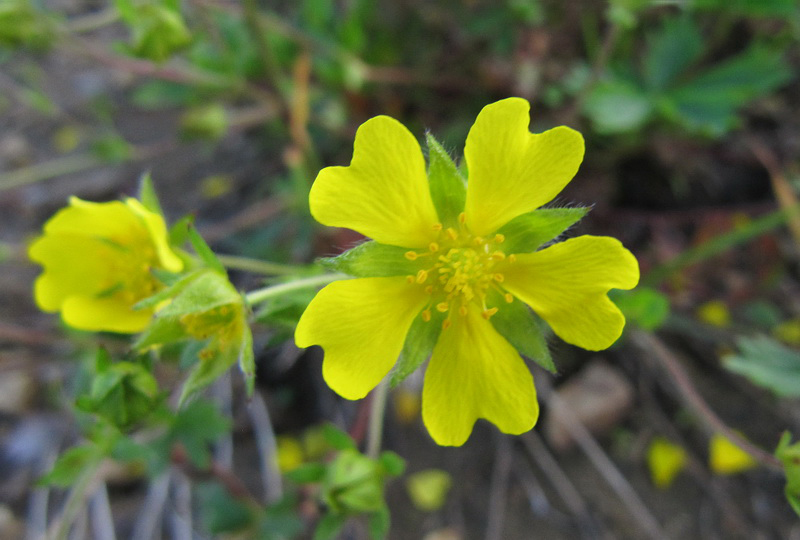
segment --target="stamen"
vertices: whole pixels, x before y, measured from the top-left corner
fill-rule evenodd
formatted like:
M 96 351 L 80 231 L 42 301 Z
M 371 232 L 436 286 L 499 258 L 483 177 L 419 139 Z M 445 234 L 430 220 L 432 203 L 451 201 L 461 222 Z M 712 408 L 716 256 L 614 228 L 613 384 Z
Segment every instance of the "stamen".
M 458 234 L 456 230 L 451 227 L 446 230 L 447 235 L 449 236 L 451 240 L 455 241 L 458 237 Z
M 436 223 L 432 227 L 435 232 L 438 232 L 442 230 L 443 226 L 441 223 Z
M 473 241 L 476 246 L 479 246 L 483 244 L 484 243 L 484 239 L 481 237 L 475 237 Z
M 423 283 L 427 280 L 428 276 L 428 272 L 425 270 L 419 270 L 416 276 L 416 281 L 419 285 Z
M 429 295 L 433 293 L 434 288 L 432 285 L 428 285 L 424 290 L 426 294 L 430 294 Z
M 442 302 L 436 305 L 437 310 L 442 313 L 447 312 L 449 308 L 449 304 L 446 302 Z
M 508 261 L 509 263 L 513 263 L 516 262 L 517 258 L 516 255 L 512 254 L 511 253 L 508 257 Z
M 498 312 L 498 308 L 497 307 L 493 307 L 482 312 L 482 317 L 487 320 L 489 320 L 492 316 Z
M 512 303 L 514 300 L 514 298 L 512 294 L 508 293 L 507 292 L 504 296 L 505 301 L 508 303 Z
M 429 309 L 426 309 L 421 312 L 421 317 L 424 322 L 429 322 L 431 319 L 431 313 Z
M 502 234 L 498 233 L 495 235 L 494 242 L 499 243 L 503 243 L 505 240 L 505 236 Z
M 500 283 L 502 283 L 504 280 L 504 275 L 500 273 L 496 273 L 492 276 L 494 280 Z
M 458 221 L 462 224 L 464 224 L 466 220 L 466 216 L 464 212 L 461 212 L 458 217 Z
M 432 252 L 436 252 L 439 250 L 439 246 L 438 243 L 434 242 L 431 242 L 429 246 L 429 250 Z
M 413 251 L 409 251 L 404 254 L 405 258 L 411 261 L 413 261 L 417 259 L 418 258 L 418 254 Z
M 468 311 L 466 306 L 465 305 L 461 305 L 461 306 L 459 309 L 459 314 L 462 316 L 466 316 Z
M 494 251 L 496 252 L 492 253 L 491 258 L 496 261 L 501 261 L 505 259 L 506 255 L 501 251 Z
M 445 319 L 442 324 L 442 330 L 446 330 L 451 326 L 451 322 L 450 319 Z
M 416 282 L 415 276 L 411 275 L 407 275 L 406 279 L 409 284 L 412 284 Z

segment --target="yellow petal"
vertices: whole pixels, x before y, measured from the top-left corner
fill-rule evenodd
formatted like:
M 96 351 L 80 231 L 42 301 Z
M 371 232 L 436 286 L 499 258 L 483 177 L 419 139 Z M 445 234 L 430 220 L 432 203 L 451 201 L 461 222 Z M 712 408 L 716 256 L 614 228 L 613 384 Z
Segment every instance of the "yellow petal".
M 567 342 L 589 350 L 603 350 L 615 342 L 621 334 L 625 323 L 624 316 L 612 301 L 608 300 L 607 293 L 611 288 L 630 289 L 638 284 L 639 270 L 637 260 L 618 240 L 608 237 L 582 236 L 554 245 L 534 253 L 516 255 L 516 262 L 507 264 L 501 271 L 505 278 L 502 286 L 526 303 L 549 324 L 557 335 Z
M 126 204 L 120 201 L 114 201 L 99 203 L 84 201 L 75 197 L 70 197 L 70 206 L 60 210 L 44 225 L 44 235 L 57 234 L 69 234 L 101 237 L 111 239 L 123 245 L 133 240 L 138 242 L 146 233 L 142 222 L 130 209 Z
M 756 467 L 757 463 L 754 458 L 740 448 L 724 436 L 717 433 L 711 437 L 709 448 L 709 464 L 712 471 L 718 474 L 725 475 L 735 474 Z
M 531 429 L 537 420 L 539 410 L 532 375 L 518 353 L 494 328 L 490 322 L 482 318 L 477 309 L 469 309 L 466 316 L 454 315 L 452 325 L 443 331 L 435 347 L 425 375 L 422 405 L 423 420 L 431 436 L 438 445 L 460 446 L 467 440 L 477 419 L 484 418 L 495 424 L 504 433 L 519 434 Z
M 142 222 L 149 235 L 156 252 L 161 267 L 171 272 L 180 272 L 183 268 L 183 262 L 172 250 L 169 246 L 166 225 L 162 216 L 148 210 L 137 200 L 133 198 L 127 198 L 125 203 Z
M 28 252 L 30 259 L 43 265 L 44 271 L 35 281 L 34 294 L 37 305 L 44 311 L 51 312 L 59 310 L 65 298 L 72 295 L 80 295 L 91 296 L 111 285 L 107 266 L 100 262 L 107 259 L 109 248 L 96 239 L 81 235 L 67 234 L 61 234 L 53 236 L 41 236 L 29 246 Z
M 473 235 L 487 236 L 518 215 L 531 211 L 550 201 L 566 186 L 576 173 L 583 158 L 584 144 L 581 134 L 565 126 L 557 127 L 540 134 L 532 134 L 529 130 L 529 102 L 520 98 L 510 98 L 485 106 L 478 116 L 468 135 L 464 152 L 469 175 L 466 203 L 466 222 Z
M 647 461 L 650 471 L 653 483 L 660 489 L 665 489 L 670 486 L 680 471 L 685 467 L 687 459 L 687 452 L 681 447 L 662 437 L 655 437 L 649 445 L 647 452 Z
M 80 296 L 71 296 L 66 298 L 61 309 L 63 321 L 74 328 L 90 331 L 106 331 L 124 333 L 136 333 L 145 329 L 152 318 L 153 310 L 144 310 L 134 311 L 129 304 L 120 299 L 114 297 L 102 298 L 95 298 Z
M 384 116 L 379 116 L 366 121 L 358 130 L 355 138 L 353 158 L 349 167 L 327 167 L 320 172 L 311 189 L 309 198 L 311 213 L 317 221 L 326 225 L 352 229 L 381 243 L 407 247 L 424 247 L 437 238 L 433 227 L 439 221 L 430 195 L 424 159 L 417 141 L 405 127 L 394 119 Z
M 347 279 L 329 284 L 318 293 L 302 315 L 295 332 L 295 341 L 300 348 L 318 344 L 324 349 L 323 378 L 332 389 L 347 399 L 360 399 L 376 386 L 396 362 L 413 319 L 423 308 L 429 297 L 419 285 L 408 283 L 405 277 Z

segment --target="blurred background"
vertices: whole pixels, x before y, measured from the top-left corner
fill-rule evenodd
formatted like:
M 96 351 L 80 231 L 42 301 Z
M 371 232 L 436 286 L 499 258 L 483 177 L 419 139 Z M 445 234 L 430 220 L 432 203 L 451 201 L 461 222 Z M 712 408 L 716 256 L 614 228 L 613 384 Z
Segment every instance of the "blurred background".
M 582 168 L 554 205 L 593 206 L 589 216 L 567 234 L 614 235 L 636 254 L 643 272 L 639 289 L 614 298 L 629 317 L 625 336 L 610 350 L 592 354 L 551 340 L 558 375 L 534 371 L 544 413 L 535 431 L 522 437 L 501 436 L 493 426 L 480 421 L 464 448 L 439 448 L 430 440 L 419 418 L 420 379 L 411 379 L 391 395 L 384 444 L 408 460 L 407 473 L 387 489 L 392 516 L 391 538 L 461 539 L 584 538 L 800 538 L 800 526 L 783 492 L 785 480 L 773 453 L 784 430 L 800 435 L 800 297 L 798 255 L 800 236 L 800 7 L 795 0 L 584 0 L 578 3 L 549 0 L 241 0 L 0 0 L 0 538 L 22 538 L 58 508 L 60 494 L 33 485 L 59 452 L 80 440 L 79 419 L 69 412 L 80 359 L 95 347 L 92 336 L 69 330 L 35 308 L 30 289 L 39 270 L 27 261 L 25 246 L 71 195 L 98 202 L 136 194 L 140 176 L 149 170 L 169 221 L 194 214 L 200 232 L 218 253 L 296 265 L 341 252 L 359 239 L 354 233 L 321 228 L 308 216 L 307 192 L 321 166 L 348 164 L 355 130 L 366 118 L 385 113 L 403 122 L 421 141 L 428 130 L 459 160 L 468 129 L 483 105 L 516 95 L 532 102 L 532 132 L 564 124 L 583 132 L 587 147 Z M 297 351 L 290 339 L 307 294 L 260 313 L 255 329 L 258 391 L 267 404 L 284 453 L 302 462 L 308 430 L 324 421 L 335 421 L 357 438 L 363 437 L 364 405 L 340 400 L 322 383 L 320 350 Z M 134 470 L 111 472 L 103 478 L 117 538 L 133 538 L 154 484 Z M 246 483 L 259 483 L 254 419 L 246 414 L 238 377 L 232 377 L 233 393 L 211 389 L 233 419 L 230 464 Z M 230 275 L 242 291 L 261 285 L 264 276 L 240 267 Z M 192 512 L 192 495 L 170 493 L 161 512 Z M 197 515 L 188 538 L 215 538 Z M 739 436 L 757 460 L 724 443 Z M 118 338 L 102 336 L 108 348 L 121 347 Z M 106 539 L 88 526 L 84 537 Z M 438 476 L 411 476 L 433 468 Z M 179 377 L 167 368 L 161 378 Z

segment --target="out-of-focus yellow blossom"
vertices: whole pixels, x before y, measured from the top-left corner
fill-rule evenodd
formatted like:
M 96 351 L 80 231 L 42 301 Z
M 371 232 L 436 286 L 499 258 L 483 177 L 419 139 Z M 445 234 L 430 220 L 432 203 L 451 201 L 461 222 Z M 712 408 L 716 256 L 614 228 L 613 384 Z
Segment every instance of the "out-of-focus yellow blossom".
M 34 294 L 37 305 L 46 312 L 60 312 L 65 323 L 80 330 L 135 333 L 144 329 L 150 321 L 154 309 L 136 310 L 132 308 L 136 303 L 158 291 L 162 286 L 151 271 L 155 269 L 177 272 L 183 270 L 183 262 L 168 245 L 166 226 L 161 216 L 148 210 L 136 199 L 98 203 L 88 202 L 72 196 L 69 206 L 56 213 L 44 226 L 43 234 L 29 246 L 29 257 L 44 267 L 44 271 L 36 280 Z
M 321 345 L 325 352 L 322 374 L 330 387 L 347 399 L 360 399 L 373 389 L 394 366 L 412 324 L 418 319 L 442 327 L 425 375 L 422 399 L 422 418 L 433 439 L 440 445 L 461 445 L 467 440 L 477 419 L 486 418 L 505 433 L 518 434 L 533 428 L 539 414 L 533 379 L 523 359 L 490 319 L 518 299 L 528 305 L 565 341 L 594 351 L 609 347 L 621 334 L 625 317 L 606 295 L 611 288 L 631 289 L 639 280 L 638 261 L 615 238 L 582 236 L 532 252 L 504 250 L 505 235 L 497 231 L 515 218 L 527 214 L 552 200 L 574 176 L 583 158 L 584 144 L 580 133 L 562 126 L 539 134 L 529 133 L 529 103 L 521 98 L 509 98 L 483 108 L 466 139 L 465 158 L 469 175 L 465 196 L 454 221 L 447 221 L 434 204 L 422 150 L 413 135 L 398 121 L 382 115 L 365 122 L 356 133 L 352 163 L 347 167 L 327 167 L 320 172 L 310 192 L 310 213 L 322 224 L 353 229 L 385 246 L 397 246 L 399 256 L 381 276 L 331 282 L 315 296 L 300 320 L 295 335 L 298 346 Z
M 680 471 L 685 467 L 687 459 L 686 451 L 681 447 L 662 437 L 655 437 L 649 445 L 647 452 L 647 461 L 650 471 L 652 480 L 655 486 L 661 489 L 665 489 L 670 486 Z
M 428 469 L 410 474 L 406 481 L 406 487 L 413 504 L 421 510 L 431 512 L 437 510 L 443 506 L 452 483 L 452 479 L 449 473 L 443 470 L 437 469 Z
M 736 474 L 753 468 L 758 465 L 754 458 L 740 448 L 723 435 L 717 433 L 712 436 L 709 445 L 709 466 L 714 473 L 722 475 L 727 475 Z
M 700 320 L 710 325 L 722 328 L 728 327 L 731 322 L 731 316 L 730 311 L 724 302 L 717 300 L 713 300 L 705 303 L 697 308 L 697 315 Z

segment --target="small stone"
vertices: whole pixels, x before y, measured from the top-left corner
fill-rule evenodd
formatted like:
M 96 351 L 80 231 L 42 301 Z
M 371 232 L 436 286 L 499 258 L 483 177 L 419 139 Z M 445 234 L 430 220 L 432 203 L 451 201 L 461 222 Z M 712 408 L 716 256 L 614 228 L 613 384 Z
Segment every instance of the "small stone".
M 24 370 L 9 370 L 3 372 L 0 378 L 0 413 L 11 414 L 19 414 L 23 413 L 29 409 L 32 403 L 35 393 L 35 381 L 32 375 Z
M 601 435 L 607 432 L 625 417 L 632 407 L 634 400 L 634 391 L 632 385 L 619 371 L 602 360 L 596 359 L 591 361 L 583 370 L 555 391 L 566 408 L 593 434 Z M 558 412 L 551 407 L 546 414 L 544 434 L 553 448 L 563 450 L 571 447 L 574 441 Z

